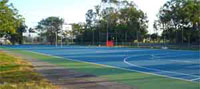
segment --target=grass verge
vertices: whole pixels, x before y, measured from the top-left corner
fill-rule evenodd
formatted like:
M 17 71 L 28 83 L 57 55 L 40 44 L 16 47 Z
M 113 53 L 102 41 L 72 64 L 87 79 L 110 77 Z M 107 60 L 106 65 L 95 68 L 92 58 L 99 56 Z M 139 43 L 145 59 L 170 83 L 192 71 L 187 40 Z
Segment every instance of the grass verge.
M 79 72 L 82 72 L 92 74 L 97 76 L 100 77 L 106 78 L 107 80 L 121 83 L 129 85 L 134 87 L 138 89 L 200 89 L 200 84 L 196 82 L 193 82 L 185 81 L 163 77 L 147 74 L 137 72 L 133 72 L 119 69 L 107 67 L 102 66 L 88 63 L 79 62 L 68 60 L 63 58 L 59 58 L 51 56 L 41 55 L 43 54 L 34 53 L 26 51 L 20 50 L 10 50 L 9 48 L 9 51 L 22 54 L 27 56 L 30 57 L 43 61 L 58 65 L 58 66 L 62 66 L 66 68 L 75 70 Z
M 0 51 L 0 89 L 58 89 L 58 87 L 51 84 L 48 80 L 44 79 L 41 75 L 35 72 L 34 73 L 33 67 L 30 63 L 17 57 L 12 56 Z

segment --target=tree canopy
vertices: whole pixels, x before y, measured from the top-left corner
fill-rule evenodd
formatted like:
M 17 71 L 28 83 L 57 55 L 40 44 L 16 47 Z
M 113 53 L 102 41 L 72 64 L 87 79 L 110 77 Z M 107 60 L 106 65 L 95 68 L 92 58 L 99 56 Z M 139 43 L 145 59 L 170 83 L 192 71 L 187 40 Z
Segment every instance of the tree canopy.
M 25 27 L 26 27 L 24 23 L 25 22 L 24 18 L 20 15 L 19 16 L 18 12 L 16 8 L 14 8 L 13 4 L 8 4 L 8 0 L 1 0 L 0 3 L 0 37 L 7 36 L 5 37 L 9 38 L 12 42 L 13 43 L 17 42 L 22 43 L 22 39 L 20 39 L 18 38 L 18 40 L 15 39 L 17 39 L 16 37 L 20 37 L 21 38 L 22 38 L 22 34 L 23 30 L 25 30 L 24 26 Z
M 158 22 L 160 22 L 160 25 L 156 25 L 163 31 L 162 35 L 172 42 L 181 43 L 187 42 L 190 43 L 198 43 L 200 42 L 199 38 L 200 38 L 200 1 L 198 0 L 171 0 L 164 4 L 164 5 L 160 10 L 160 11 L 158 15 L 159 19 Z
M 50 42 L 50 44 L 55 44 L 57 36 L 57 34 L 58 34 L 60 33 L 62 29 L 62 25 L 64 24 L 64 20 L 63 19 L 58 17 L 52 17 L 54 16 L 43 19 L 39 22 L 38 23 L 37 27 L 36 28 L 38 31 L 39 32 L 41 33 L 41 37 L 42 35 L 45 39 L 43 40 L 48 40 L 46 41 Z
M 108 30 L 109 39 L 110 40 L 114 40 L 120 42 L 132 42 L 138 38 L 141 41 L 147 33 L 147 22 L 148 24 L 147 16 L 144 12 L 137 8 L 133 2 L 129 2 L 125 0 L 121 1 L 115 0 L 102 0 L 101 4 L 94 7 L 94 9 L 89 9 L 86 14 L 86 23 L 84 27 L 85 27 L 84 31 L 81 32 L 81 34 L 77 35 L 76 40 L 77 41 L 83 40 L 85 42 L 94 42 L 92 43 L 105 42 L 106 40 L 106 36 Z

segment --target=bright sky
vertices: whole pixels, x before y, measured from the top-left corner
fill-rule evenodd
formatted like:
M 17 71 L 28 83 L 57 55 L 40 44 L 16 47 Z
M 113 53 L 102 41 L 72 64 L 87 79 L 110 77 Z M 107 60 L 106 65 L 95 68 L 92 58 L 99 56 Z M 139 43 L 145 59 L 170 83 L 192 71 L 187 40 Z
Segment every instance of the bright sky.
M 40 20 L 50 16 L 56 16 L 64 18 L 66 23 L 72 23 L 85 22 L 85 14 L 89 8 L 90 9 L 94 7 L 94 6 L 99 4 L 101 0 L 10 0 L 10 3 L 13 3 L 15 7 L 19 10 L 19 13 L 25 17 L 26 21 L 26 25 L 27 25 L 34 28 Z M 134 1 L 138 7 L 146 13 L 147 13 L 149 21 L 149 29 L 148 27 L 149 33 L 153 33 L 153 23 L 156 18 L 157 18 L 156 16 L 160 8 L 167 0 L 132 0 L 130 1 Z

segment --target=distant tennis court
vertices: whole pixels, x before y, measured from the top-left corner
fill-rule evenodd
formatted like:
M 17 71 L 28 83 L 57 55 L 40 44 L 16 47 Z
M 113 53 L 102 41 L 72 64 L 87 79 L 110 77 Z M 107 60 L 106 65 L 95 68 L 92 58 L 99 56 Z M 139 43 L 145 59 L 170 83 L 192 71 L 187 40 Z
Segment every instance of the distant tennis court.
M 41 53 L 49 55 L 56 56 L 64 58 L 71 59 L 76 61 L 80 61 L 89 62 L 97 64 L 102 64 L 106 66 L 111 66 L 113 67 L 131 71 L 135 71 L 156 75 L 163 76 L 171 78 L 185 80 L 187 81 L 200 82 L 200 52 L 198 51 L 171 50 L 155 49 L 151 49 L 129 48 L 116 48 L 99 47 L 77 46 L 67 46 L 59 47 L 44 45 L 19 45 L 17 46 L 4 46 L 6 47 L 20 49 Z

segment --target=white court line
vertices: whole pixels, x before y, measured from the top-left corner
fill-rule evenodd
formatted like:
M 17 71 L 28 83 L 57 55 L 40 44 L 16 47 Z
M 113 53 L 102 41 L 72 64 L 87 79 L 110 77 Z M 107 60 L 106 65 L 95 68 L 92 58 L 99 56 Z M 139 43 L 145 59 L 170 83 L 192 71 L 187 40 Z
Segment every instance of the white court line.
M 97 53 L 113 53 L 126 52 L 133 52 L 144 51 L 142 50 L 105 50 L 107 51 L 103 50 L 94 51 Z
M 90 57 L 88 58 L 96 57 L 100 58 L 111 57 L 124 57 L 126 55 L 106 55 L 104 56 L 101 55 L 97 56 L 67 56 L 70 57 Z
M 199 78 L 193 79 L 190 80 L 193 81 L 200 80 L 200 76 Z
M 161 75 L 153 73 L 146 72 L 135 70 L 123 68 L 114 66 L 112 66 L 101 64 L 90 62 L 83 61 L 72 59 L 65 58 L 63 57 L 55 56 L 47 54 L 37 52 L 29 51 L 28 52 L 39 54 L 42 55 L 51 56 L 57 58 L 65 59 L 73 61 L 86 63 L 91 64 L 98 65 L 106 67 L 114 68 L 124 70 L 135 72 L 137 72 L 147 74 L 158 76 L 163 77 L 174 79 L 186 81 L 193 82 L 192 80 L 183 79 L 183 78 L 172 77 L 164 75 Z
M 182 63 L 194 63 L 196 62 L 190 61 L 178 60 L 169 60 L 169 61 Z
M 170 71 L 166 71 L 158 69 L 150 68 L 137 65 L 130 63 L 127 61 L 129 58 L 135 57 L 137 56 L 131 56 L 124 58 L 124 60 L 122 61 L 125 61 L 123 62 L 131 66 L 135 66 L 136 67 L 145 69 L 149 70 L 158 71 L 165 73 L 169 73 L 181 75 L 185 75 L 193 77 L 200 77 L 198 76 L 193 75 L 182 73 L 174 72 Z
M 158 56 L 158 55 L 160 55 L 159 53 L 157 56 L 152 54 L 151 56 L 153 56 L 150 59 L 162 59 L 167 57 L 180 57 L 181 55 L 183 55 L 183 56 L 193 55 L 193 54 L 180 54 L 178 56 L 174 55 L 174 56 L 166 56 L 166 55 L 165 56 Z M 189 61 L 189 60 L 168 60 L 168 61 L 172 61 L 172 62 L 179 62 L 179 63 L 195 63 L 196 64 L 197 62 L 194 62 L 194 61 Z M 196 60 L 196 58 L 195 59 Z M 158 57 L 157 56 L 158 56 Z M 180 58 L 179 58 L 180 59 Z M 191 59 L 190 59 L 191 60 Z M 194 59 L 193 60 L 194 60 Z M 198 59 L 197 59 L 198 60 Z
M 152 56 L 156 58 L 165 58 L 165 57 L 180 57 L 180 56 L 188 56 L 188 55 L 193 55 L 193 54 L 179 54 L 179 55 L 171 55 L 171 56 L 168 55 L 163 55 L 159 57 L 156 57 L 153 53 Z M 170 53 L 166 53 L 166 54 L 170 54 Z M 157 54 L 157 55 L 160 55 L 160 54 Z M 171 54 L 172 54 L 172 53 Z

